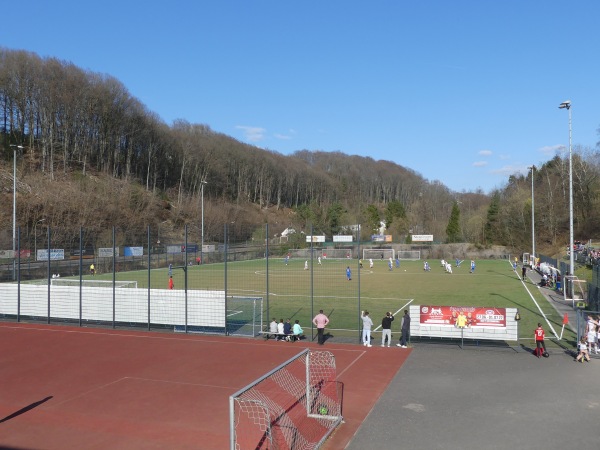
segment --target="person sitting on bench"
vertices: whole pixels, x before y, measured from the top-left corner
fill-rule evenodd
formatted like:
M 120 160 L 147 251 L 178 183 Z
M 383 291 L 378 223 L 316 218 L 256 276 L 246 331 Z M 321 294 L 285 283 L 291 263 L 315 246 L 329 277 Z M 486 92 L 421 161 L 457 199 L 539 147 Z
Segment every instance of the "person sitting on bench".
M 303 338 L 304 336 L 303 330 L 299 324 L 299 320 L 295 320 L 295 324 L 293 326 L 293 335 L 295 340 L 299 340 Z
M 290 320 L 290 318 L 287 318 L 286 322 L 284 324 L 284 338 L 286 341 L 290 341 L 293 337 L 292 332 L 292 326 Z
M 274 335 L 275 335 L 276 340 L 278 340 L 278 336 L 276 336 L 278 332 L 278 324 L 276 319 L 274 318 L 273 317 L 271 324 L 270 322 L 270 327 L 269 332 Z

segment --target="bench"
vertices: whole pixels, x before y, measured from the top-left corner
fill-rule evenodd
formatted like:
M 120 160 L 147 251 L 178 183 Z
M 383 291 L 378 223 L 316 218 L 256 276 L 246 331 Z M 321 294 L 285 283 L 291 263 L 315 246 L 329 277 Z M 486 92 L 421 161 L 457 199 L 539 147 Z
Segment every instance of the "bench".
M 286 341 L 293 342 L 298 339 L 296 335 L 292 334 L 286 335 L 278 333 L 276 333 L 268 331 L 263 331 L 259 333 L 264 336 L 265 340 L 268 340 L 270 337 L 281 338 Z

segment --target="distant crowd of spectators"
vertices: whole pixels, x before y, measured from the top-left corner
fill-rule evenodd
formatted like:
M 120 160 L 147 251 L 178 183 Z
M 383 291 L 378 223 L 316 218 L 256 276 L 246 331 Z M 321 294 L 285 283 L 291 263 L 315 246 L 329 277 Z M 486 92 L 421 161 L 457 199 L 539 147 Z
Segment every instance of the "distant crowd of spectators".
M 587 246 L 580 241 L 575 241 L 573 247 L 575 259 L 579 262 L 583 263 L 587 265 L 595 265 L 600 264 L 600 250 L 597 250 L 590 246 Z M 567 253 L 569 256 L 569 250 L 567 246 Z

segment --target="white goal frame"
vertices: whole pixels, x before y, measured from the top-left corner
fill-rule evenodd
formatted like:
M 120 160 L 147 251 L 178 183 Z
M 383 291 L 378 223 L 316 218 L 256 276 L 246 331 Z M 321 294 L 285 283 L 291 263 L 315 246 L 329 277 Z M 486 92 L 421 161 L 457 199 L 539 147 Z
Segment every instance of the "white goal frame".
M 342 421 L 342 406 L 338 390 L 335 357 L 329 352 L 306 349 L 229 397 L 230 409 L 230 450 L 294 448 L 318 449 Z
M 397 250 L 397 255 L 400 260 L 409 260 L 413 261 L 422 259 L 421 258 L 421 251 L 419 250 L 399 250 L 398 252 Z
M 394 261 L 396 255 L 395 250 L 391 248 L 379 249 L 367 248 L 363 248 L 363 260 L 367 260 L 371 259 L 378 260 L 382 260 L 381 256 L 383 253 L 383 260 L 389 260 L 390 256 Z

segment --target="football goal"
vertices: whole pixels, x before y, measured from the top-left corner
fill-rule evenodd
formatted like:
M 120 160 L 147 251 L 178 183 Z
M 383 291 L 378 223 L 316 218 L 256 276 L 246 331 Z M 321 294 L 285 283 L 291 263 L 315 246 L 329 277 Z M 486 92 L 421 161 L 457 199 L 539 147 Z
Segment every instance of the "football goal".
M 387 260 L 390 258 L 395 259 L 395 249 L 363 249 L 363 260 L 376 259 L 383 259 Z
M 50 281 L 52 286 L 79 286 L 81 280 L 81 287 L 90 287 L 113 288 L 113 280 L 104 280 L 84 279 L 80 280 L 76 278 L 62 278 L 52 278 Z M 115 280 L 114 284 L 116 288 L 137 288 L 138 286 L 137 281 L 123 281 Z
M 318 251 L 315 255 L 328 259 L 347 259 L 352 257 L 353 252 L 353 248 L 325 248 Z
M 341 401 L 338 392 L 335 358 L 330 352 L 305 350 L 234 394 L 230 398 L 230 450 L 263 449 L 318 449 L 341 422 Z
M 420 260 L 421 258 L 421 251 L 419 250 L 413 250 L 407 251 L 399 250 L 397 253 L 398 258 L 401 260 Z

